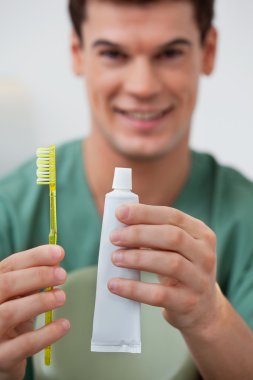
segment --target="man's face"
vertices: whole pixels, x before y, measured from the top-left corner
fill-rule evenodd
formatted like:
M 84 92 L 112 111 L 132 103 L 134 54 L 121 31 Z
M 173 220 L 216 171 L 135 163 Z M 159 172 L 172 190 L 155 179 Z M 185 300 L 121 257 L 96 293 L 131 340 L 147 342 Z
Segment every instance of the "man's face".
M 119 5 L 108 2 L 92 0 L 87 3 L 87 18 L 82 27 L 83 39 L 82 48 L 78 45 L 77 38 L 73 38 L 72 49 L 76 73 L 84 75 L 91 109 L 92 128 L 96 136 L 102 137 L 112 147 L 122 154 L 130 157 L 143 159 L 156 157 L 167 153 L 178 146 L 181 142 L 187 140 L 193 111 L 195 106 L 199 77 L 202 72 L 210 73 L 212 69 L 215 46 L 215 37 L 207 39 L 207 43 L 203 47 L 200 42 L 200 34 L 194 18 L 194 11 L 191 4 L 183 1 L 171 2 L 162 1 L 145 7 L 130 5 Z

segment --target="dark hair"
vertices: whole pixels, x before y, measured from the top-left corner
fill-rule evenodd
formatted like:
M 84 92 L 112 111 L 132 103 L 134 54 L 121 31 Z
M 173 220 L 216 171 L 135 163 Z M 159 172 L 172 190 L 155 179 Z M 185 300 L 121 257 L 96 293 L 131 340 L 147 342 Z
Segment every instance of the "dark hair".
M 186 1 L 191 2 L 193 6 L 195 11 L 195 16 L 197 24 L 199 28 L 201 40 L 203 43 L 212 23 L 214 16 L 214 4 L 215 0 L 178 0 L 181 1 Z M 82 24 L 86 18 L 86 11 L 85 7 L 86 3 L 86 0 L 69 0 L 69 11 L 72 23 L 74 27 L 75 31 L 82 41 L 81 28 Z M 144 5 L 152 3 L 159 1 L 160 0 L 103 0 L 106 1 L 111 2 L 119 4 Z M 177 0 L 170 0 L 173 1 L 179 1 Z M 89 0 L 87 1 L 93 1 Z

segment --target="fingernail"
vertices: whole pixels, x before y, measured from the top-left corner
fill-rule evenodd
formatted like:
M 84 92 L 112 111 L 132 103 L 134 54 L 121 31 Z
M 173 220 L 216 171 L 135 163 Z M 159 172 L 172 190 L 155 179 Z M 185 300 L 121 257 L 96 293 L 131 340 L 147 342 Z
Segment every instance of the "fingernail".
M 54 269 L 55 273 L 55 277 L 59 280 L 64 280 L 66 277 L 66 272 L 63 268 L 59 267 L 58 267 Z
M 109 284 L 108 282 L 108 287 L 110 291 L 114 293 L 115 291 L 116 293 L 117 287 L 118 289 L 117 282 L 113 280 L 112 280 L 110 280 Z
M 66 331 L 70 329 L 70 322 L 67 320 L 63 320 L 62 322 L 62 326 L 65 331 L 66 329 Z
M 129 212 L 129 207 L 125 206 L 122 206 L 118 207 L 116 211 L 116 215 L 119 219 L 126 220 L 128 218 Z
M 121 242 L 121 230 L 117 229 L 113 231 L 112 231 L 110 235 L 110 238 L 111 242 L 117 244 Z
M 58 259 L 62 257 L 63 253 L 63 249 L 59 246 L 52 246 L 51 248 L 52 254 L 55 259 Z
M 117 251 L 113 253 L 112 256 L 112 260 L 114 264 L 119 264 L 123 262 L 123 252 L 121 251 Z
M 65 302 L 66 297 L 65 293 L 61 290 L 57 290 L 56 292 L 55 290 L 55 297 L 56 299 L 60 304 Z

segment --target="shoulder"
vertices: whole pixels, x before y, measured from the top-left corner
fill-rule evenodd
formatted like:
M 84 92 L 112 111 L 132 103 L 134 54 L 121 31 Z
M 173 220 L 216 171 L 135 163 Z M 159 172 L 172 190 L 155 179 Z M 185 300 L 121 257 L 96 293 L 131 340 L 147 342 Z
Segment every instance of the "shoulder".
M 22 165 L 2 179 L 0 181 L 0 248 L 1 254 L 0 259 L 6 255 L 16 251 L 21 236 L 20 232 L 25 223 L 25 219 L 30 210 L 31 204 L 33 203 L 32 199 L 37 198 L 39 191 L 38 187 L 36 184 L 36 162 L 34 158 Z
M 16 203 L 27 194 L 27 192 L 33 191 L 37 188 L 36 183 L 36 161 L 35 157 L 28 161 L 17 168 L 6 176 L 0 180 L 0 200 L 3 202 L 12 201 Z
M 220 163 L 211 155 L 206 153 L 193 152 L 195 160 L 205 175 L 205 179 L 210 183 L 212 196 L 211 198 L 212 206 L 215 211 L 218 206 L 223 213 L 226 211 L 234 215 L 236 210 L 243 213 L 247 213 L 250 208 L 253 212 L 253 182 L 242 173 L 234 168 Z
M 198 154 L 199 159 L 205 160 L 206 178 L 209 185 L 210 195 L 208 199 L 209 203 L 210 222 L 210 226 L 215 232 L 217 236 L 217 243 L 218 257 L 220 265 L 220 269 L 225 268 L 232 267 L 235 262 L 238 268 L 253 259 L 253 201 L 253 184 L 251 180 L 234 168 L 220 164 L 215 158 L 208 154 Z
M 48 186 L 39 186 L 36 182 L 36 156 L 34 155 L 30 160 L 23 164 L 6 176 L 0 180 L 0 252 L 1 256 L 7 252 L 12 252 L 23 249 L 28 245 L 32 244 L 33 240 L 38 235 L 42 228 L 38 220 L 37 215 L 41 215 L 40 220 L 47 220 L 48 206 Z M 80 154 L 79 152 L 81 145 L 80 141 L 68 142 L 57 147 L 57 160 L 60 163 L 57 168 L 57 175 L 63 187 L 66 182 L 68 182 L 68 177 L 67 173 L 72 170 L 74 160 L 76 154 Z M 47 222 L 43 223 L 47 226 Z
M 201 167 L 201 172 L 208 186 L 201 188 L 200 192 L 209 192 L 208 201 L 209 204 L 208 209 L 210 226 L 217 236 L 217 263 L 218 269 L 217 276 L 221 287 L 224 293 L 232 299 L 237 292 L 237 288 L 239 284 L 243 284 L 247 271 L 253 272 L 253 184 L 251 180 L 234 168 L 220 164 L 215 158 L 208 154 L 194 153 L 196 159 Z
M 0 180 L 0 199 L 5 200 L 9 199 L 17 202 L 20 199 L 24 199 L 27 194 L 35 193 L 39 191 L 42 187 L 36 184 L 36 156 L 34 155 L 33 157 Z M 81 144 L 80 140 L 73 141 L 62 144 L 57 147 L 57 161 L 60 161 L 61 165 L 58 165 L 59 171 L 59 176 L 61 176 L 61 171 L 65 171 L 67 166 L 71 166 L 73 161 L 74 161 L 75 155 L 80 154 L 80 150 Z

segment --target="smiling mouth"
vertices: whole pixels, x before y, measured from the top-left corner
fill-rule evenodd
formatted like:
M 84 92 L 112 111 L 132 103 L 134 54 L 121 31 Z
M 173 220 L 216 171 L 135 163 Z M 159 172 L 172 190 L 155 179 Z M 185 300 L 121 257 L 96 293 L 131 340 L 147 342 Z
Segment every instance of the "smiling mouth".
M 139 121 L 151 121 L 156 120 L 161 118 L 165 115 L 170 111 L 172 110 L 172 107 L 168 107 L 168 108 L 164 110 L 150 111 L 127 111 L 119 109 L 115 109 L 115 111 L 123 115 L 136 120 Z

